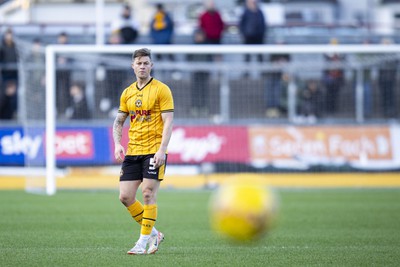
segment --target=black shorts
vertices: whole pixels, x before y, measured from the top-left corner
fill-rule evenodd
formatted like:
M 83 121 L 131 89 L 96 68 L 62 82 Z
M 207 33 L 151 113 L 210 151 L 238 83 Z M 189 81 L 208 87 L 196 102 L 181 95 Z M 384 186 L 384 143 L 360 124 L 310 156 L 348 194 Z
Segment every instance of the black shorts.
M 133 156 L 127 155 L 123 161 L 121 170 L 120 175 L 120 181 L 126 181 L 143 180 L 143 178 L 153 179 L 157 180 L 162 181 L 164 177 L 167 161 L 167 154 L 164 165 L 158 168 L 154 168 L 153 157 L 154 159 L 154 154 L 150 154 L 148 155 L 141 155 Z

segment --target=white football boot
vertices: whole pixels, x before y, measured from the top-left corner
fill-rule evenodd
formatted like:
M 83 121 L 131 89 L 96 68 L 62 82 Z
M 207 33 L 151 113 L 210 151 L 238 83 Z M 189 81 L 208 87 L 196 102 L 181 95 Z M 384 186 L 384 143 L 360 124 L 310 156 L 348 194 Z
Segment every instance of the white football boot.
M 135 246 L 130 250 L 127 253 L 131 255 L 142 255 L 146 254 L 146 248 L 141 245 L 140 242 L 136 242 Z
M 164 239 L 164 234 L 159 231 L 158 234 L 154 235 L 151 236 L 149 240 L 149 247 L 147 251 L 147 254 L 153 254 L 157 252 L 160 244 Z

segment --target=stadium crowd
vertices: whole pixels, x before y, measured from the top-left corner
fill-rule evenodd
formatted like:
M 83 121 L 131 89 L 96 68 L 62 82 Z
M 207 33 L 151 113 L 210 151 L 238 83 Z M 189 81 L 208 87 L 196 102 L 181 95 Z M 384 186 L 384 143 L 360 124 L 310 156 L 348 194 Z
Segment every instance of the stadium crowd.
M 97 78 L 99 95 L 91 108 L 85 96 L 85 82 L 74 79 L 71 69 L 71 59 L 60 56 L 57 59 L 56 85 L 57 113 L 60 118 L 71 119 L 87 119 L 94 116 L 113 117 L 120 92 L 132 78 L 130 72 L 105 66 L 103 78 Z M 326 54 L 323 59 L 329 64 L 336 64 L 340 67 L 323 70 L 319 78 L 310 78 L 296 80 L 297 88 L 297 113 L 312 122 L 322 116 L 335 116 L 345 87 L 354 87 L 354 76 L 348 78 L 342 66 L 348 59 L 342 54 Z M 395 118 L 399 114 L 396 104 L 396 94 L 400 94 L 397 81 L 398 63 L 397 58 L 387 60 L 376 69 L 365 67 L 363 78 L 364 102 L 363 108 L 365 117 L 374 116 L 374 103 L 379 102 L 380 111 L 385 118 Z M 254 59 L 249 55 L 244 55 L 244 61 L 249 62 L 254 60 L 260 64 L 267 64 L 277 66 L 276 70 L 263 73 L 259 78 L 264 83 L 261 87 L 260 94 L 264 100 L 264 110 L 266 118 L 279 118 L 287 116 L 288 106 L 288 87 L 292 79 L 296 79 L 283 68 L 293 60 L 289 54 L 259 55 Z M 1 72 L 0 89 L 0 120 L 16 120 L 18 116 L 18 96 L 19 78 L 18 64 L 22 64 L 17 47 L 18 40 L 11 27 L 2 33 L 2 41 L 0 49 L 0 68 Z M 273 43 L 268 38 L 268 26 L 266 22 L 266 16 L 260 8 L 256 0 L 246 0 L 238 25 L 238 29 L 243 45 L 264 44 L 285 44 L 281 39 Z M 216 45 L 222 44 L 222 38 L 227 27 L 219 11 L 212 1 L 207 1 L 203 12 L 198 16 L 198 26 L 193 32 L 193 45 L 209 44 Z M 45 85 L 44 56 L 43 49 L 45 45 L 38 36 L 33 40 L 28 62 L 34 66 L 28 74 L 34 98 L 30 99 L 38 109 L 28 115 L 32 118 L 42 118 L 45 111 L 43 104 Z M 124 5 L 121 14 L 112 24 L 111 31 L 108 35 L 107 45 L 138 44 L 142 34 L 138 23 L 132 14 L 132 8 L 128 5 Z M 207 71 L 194 71 L 191 77 L 190 113 L 192 117 L 210 117 L 210 92 L 212 75 Z M 149 26 L 149 39 L 154 45 L 174 45 L 174 20 L 162 4 L 157 4 Z M 212 62 L 222 60 L 217 56 L 204 55 L 200 56 L 189 56 L 186 62 Z M 66 45 L 71 43 L 67 32 L 61 32 L 53 43 Z M 162 56 L 157 56 L 157 61 L 166 62 L 175 60 L 173 55 Z M 173 79 L 180 78 L 179 72 L 162 73 Z M 244 73 L 241 79 L 248 80 L 254 78 L 248 73 Z M 382 44 L 392 43 L 392 39 L 384 38 Z M 331 38 L 331 44 L 337 44 L 339 39 Z M 360 55 L 358 59 L 361 63 L 367 57 Z M 380 102 L 374 99 L 380 96 Z M 365 44 L 371 43 L 368 39 Z

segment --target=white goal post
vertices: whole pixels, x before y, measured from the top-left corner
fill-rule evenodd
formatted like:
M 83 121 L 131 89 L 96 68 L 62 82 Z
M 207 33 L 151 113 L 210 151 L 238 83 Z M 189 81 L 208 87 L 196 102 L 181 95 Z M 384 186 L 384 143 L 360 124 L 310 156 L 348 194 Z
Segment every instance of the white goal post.
M 229 55 L 258 54 L 308 54 L 343 53 L 341 54 L 356 53 L 372 54 L 379 53 L 400 53 L 400 45 L 294 45 L 190 45 L 178 45 L 158 46 L 142 44 L 140 45 L 48 45 L 46 48 L 46 139 L 46 194 L 51 195 L 56 194 L 56 179 L 55 175 L 56 165 L 56 155 L 55 151 L 56 135 L 56 98 L 55 94 L 56 86 L 56 56 L 61 53 L 68 53 L 79 54 L 83 53 L 90 54 L 102 53 L 109 54 L 132 54 L 134 50 L 144 47 L 151 49 L 153 54 L 208 54 Z M 224 89 L 221 85 L 221 97 L 222 115 L 224 115 L 224 108 L 229 100 L 224 96 L 229 95 L 229 88 Z M 359 107 L 356 111 L 356 121 L 363 122 L 362 112 Z M 356 84 L 356 97 L 362 97 L 362 91 L 361 84 Z M 218 64 L 224 66 L 223 62 L 218 63 L 214 61 L 213 65 Z M 238 68 L 245 70 L 246 66 L 238 66 Z

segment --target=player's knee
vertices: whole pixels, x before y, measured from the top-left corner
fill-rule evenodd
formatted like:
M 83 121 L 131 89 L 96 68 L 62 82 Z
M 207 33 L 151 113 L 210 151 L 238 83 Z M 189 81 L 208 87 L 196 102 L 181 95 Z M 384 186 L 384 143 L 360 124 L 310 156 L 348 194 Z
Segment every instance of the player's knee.
M 134 202 L 134 198 L 133 200 L 132 197 L 126 194 L 122 193 L 121 194 L 120 192 L 119 199 L 121 202 L 123 204 L 128 207 L 130 205 Z
M 145 188 L 142 190 L 143 200 L 145 204 L 152 204 L 153 201 L 154 203 L 154 197 L 155 199 L 154 192 L 151 188 Z

